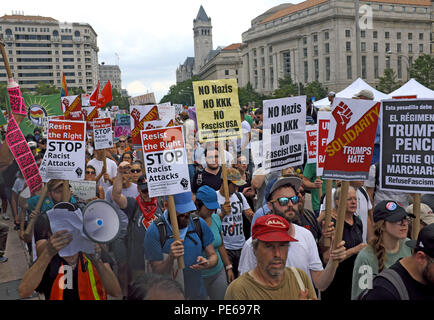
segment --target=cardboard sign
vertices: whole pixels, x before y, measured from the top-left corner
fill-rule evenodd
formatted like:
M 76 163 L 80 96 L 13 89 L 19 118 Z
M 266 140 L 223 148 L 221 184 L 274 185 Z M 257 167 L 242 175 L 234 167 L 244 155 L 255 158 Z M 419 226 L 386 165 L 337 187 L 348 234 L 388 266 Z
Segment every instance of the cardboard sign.
M 49 120 L 47 146 L 45 161 L 46 175 L 47 179 L 79 180 L 84 180 L 85 164 L 85 147 L 86 135 L 85 133 L 86 123 L 82 121 L 67 121 Z
M 174 104 L 173 106 L 175 110 L 175 116 L 176 116 L 182 113 L 183 111 L 183 105 L 181 104 Z
M 118 114 L 116 115 L 115 126 L 115 137 L 118 138 L 122 136 L 126 137 L 131 135 L 131 119 L 129 115 L 123 114 Z
M 91 200 L 96 197 L 96 181 L 90 181 L 85 180 L 81 181 L 71 181 L 69 182 L 71 186 L 71 190 L 74 196 L 78 198 L 79 200 L 83 200 L 86 201 Z
M 33 193 L 38 190 L 42 187 L 42 179 L 39 173 L 38 167 L 36 163 L 33 155 L 23 134 L 19 128 L 14 117 L 12 116 L 9 121 L 7 130 L 6 135 L 6 141 L 16 161 L 31 192 Z
M 318 126 L 316 125 L 310 125 L 306 126 L 306 138 L 307 158 L 307 163 L 316 163 L 317 159 L 317 142 Z
M 107 149 L 112 147 L 113 145 L 113 134 L 112 130 L 111 119 L 109 118 L 101 118 L 93 120 L 93 124 L 95 150 Z
M 319 111 L 317 119 L 318 121 L 317 150 L 316 173 L 319 177 L 323 175 L 324 165 L 325 164 L 326 152 L 327 143 L 329 131 L 331 113 L 327 111 Z
M 141 139 L 140 132 L 145 129 L 145 123 L 151 121 L 155 120 L 159 120 L 158 107 L 156 106 L 130 106 L 131 126 L 131 131 L 132 143 L 135 145 L 141 145 Z
M 158 111 L 160 119 L 166 121 L 175 120 L 175 116 L 176 116 L 175 112 L 175 108 L 169 103 L 167 104 L 162 104 L 158 105 Z
M 225 141 L 237 138 L 241 138 L 241 124 L 240 109 L 238 97 L 238 87 L 236 79 L 224 79 L 226 80 L 200 81 L 193 82 L 193 86 L 196 106 L 199 140 L 200 142 L 215 141 Z
M 330 180 L 338 179 L 347 181 L 358 180 L 367 180 L 374 149 L 374 144 L 381 103 L 369 100 L 360 100 L 336 98 L 333 103 L 330 121 L 330 129 L 327 142 L 326 155 L 323 177 Z
M 426 100 L 384 100 L 382 103 L 382 113 L 380 165 L 380 189 L 399 192 L 414 193 L 434 193 L 434 100 Z
M 65 119 L 70 120 L 83 120 L 82 117 L 82 111 L 81 113 L 82 106 L 81 101 L 81 97 L 82 96 L 79 95 L 75 96 L 67 96 L 61 97 L 61 105 L 63 113 L 64 113 Z
M 188 168 L 187 155 L 184 143 L 184 135 L 182 125 L 177 127 L 147 130 L 141 131 L 142 144 L 145 160 L 146 174 L 150 197 L 154 197 L 179 194 L 191 191 L 190 181 Z
M 265 170 L 278 171 L 286 168 L 303 164 L 303 157 L 305 141 L 306 119 L 306 96 L 269 100 L 263 100 L 263 167 Z

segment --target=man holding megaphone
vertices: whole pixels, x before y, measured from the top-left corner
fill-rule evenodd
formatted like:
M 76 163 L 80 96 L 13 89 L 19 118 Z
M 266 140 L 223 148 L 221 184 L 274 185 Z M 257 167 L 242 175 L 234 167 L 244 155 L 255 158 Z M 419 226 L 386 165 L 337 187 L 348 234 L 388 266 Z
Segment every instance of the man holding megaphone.
M 18 290 L 21 297 L 29 297 L 35 290 L 44 294 L 46 299 L 55 300 L 105 300 L 108 294 L 112 296 L 120 296 L 120 285 L 109 264 L 110 258 L 97 243 L 93 254 L 86 254 L 80 251 L 70 256 L 60 256 L 58 252 L 67 247 L 73 239 L 73 235 L 64 229 L 53 233 L 47 212 L 38 215 L 35 227 L 35 233 L 36 249 L 38 257 L 36 261 L 23 277 Z M 70 198 L 70 202 L 61 203 L 64 180 L 51 180 L 48 184 L 48 198 L 43 200 L 46 206 L 42 211 L 48 211 L 52 207 L 57 208 L 56 204 L 72 208 L 68 214 L 75 215 L 76 207 L 71 203 L 75 200 Z M 79 215 L 82 212 L 78 209 Z

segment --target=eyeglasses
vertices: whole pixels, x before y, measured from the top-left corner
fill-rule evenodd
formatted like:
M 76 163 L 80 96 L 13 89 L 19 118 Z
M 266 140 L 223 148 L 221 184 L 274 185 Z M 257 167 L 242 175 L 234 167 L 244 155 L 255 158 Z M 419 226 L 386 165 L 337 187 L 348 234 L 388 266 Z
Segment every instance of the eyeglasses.
M 130 172 L 133 173 L 138 173 L 142 171 L 141 169 L 131 169 Z
M 84 173 L 89 174 L 96 174 L 96 172 L 94 171 L 87 171 Z
M 394 222 L 394 223 L 399 225 L 401 226 L 405 225 L 405 223 L 409 224 L 411 222 L 411 218 L 409 217 L 407 217 L 399 221 Z
M 300 199 L 298 196 L 294 196 L 292 197 L 283 197 L 279 198 L 276 200 L 270 201 L 271 203 L 278 202 L 280 206 L 287 206 L 289 203 L 290 200 L 292 204 L 296 204 L 299 203 Z
M 299 191 L 299 193 L 303 196 L 305 196 L 306 192 L 304 191 Z
M 120 143 L 125 143 L 127 141 L 125 140 L 119 140 Z

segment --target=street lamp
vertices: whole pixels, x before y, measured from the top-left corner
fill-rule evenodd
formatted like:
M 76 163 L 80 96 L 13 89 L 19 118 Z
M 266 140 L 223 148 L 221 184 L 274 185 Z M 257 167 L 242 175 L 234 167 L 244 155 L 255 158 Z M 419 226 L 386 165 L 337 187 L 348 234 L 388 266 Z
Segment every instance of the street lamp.
M 392 50 L 390 50 L 386 52 L 387 58 L 390 59 L 390 57 L 392 54 L 396 54 L 398 58 L 399 57 L 405 58 L 407 65 L 407 81 L 411 80 L 410 79 L 410 75 L 411 67 L 410 62 L 408 57 L 391 51 Z

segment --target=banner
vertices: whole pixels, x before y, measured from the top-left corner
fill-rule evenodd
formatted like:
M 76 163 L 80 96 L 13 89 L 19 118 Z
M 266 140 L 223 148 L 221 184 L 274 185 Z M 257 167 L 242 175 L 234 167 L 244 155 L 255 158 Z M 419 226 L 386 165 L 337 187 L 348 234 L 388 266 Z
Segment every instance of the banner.
M 369 175 L 369 170 L 373 154 L 375 138 L 381 103 L 370 100 L 350 99 L 336 98 L 333 103 L 330 121 L 330 129 L 327 142 L 323 179 L 352 181 L 355 180 L 367 180 Z
M 263 167 L 265 170 L 278 171 L 286 168 L 303 164 L 303 157 L 306 132 L 306 96 L 300 96 L 298 97 L 269 100 L 263 100 Z
M 93 125 L 95 150 L 107 149 L 112 147 L 113 145 L 113 135 L 112 130 L 111 119 L 109 118 L 98 118 L 93 121 Z
M 306 139 L 307 159 L 307 163 L 316 163 L 317 161 L 317 146 L 318 126 L 316 125 L 310 125 L 306 126 Z
M 38 167 L 36 163 L 33 155 L 23 134 L 19 128 L 14 117 L 11 115 L 8 125 L 6 136 L 6 141 L 16 161 L 31 192 L 33 193 L 38 190 L 42 187 L 42 179 L 39 173 Z
M 323 174 L 324 167 L 326 155 L 326 150 L 329 131 L 331 113 L 327 111 L 319 111 L 317 119 L 318 121 L 317 149 L 316 174 L 320 178 Z
M 238 97 L 238 87 L 236 79 L 224 79 L 226 80 L 203 81 L 193 81 L 194 97 L 195 95 L 199 142 L 216 141 L 224 141 L 241 138 L 241 124 L 240 109 Z
M 145 123 L 149 121 L 155 120 L 159 120 L 158 110 L 158 106 L 130 106 L 131 126 L 131 131 L 132 143 L 135 145 L 141 145 L 141 141 L 140 132 L 145 129 Z
M 139 105 L 156 104 L 156 100 L 154 94 L 155 93 L 149 93 L 143 95 L 129 98 L 129 101 L 130 105 Z
M 382 113 L 380 165 L 380 189 L 406 193 L 434 193 L 434 100 L 384 100 L 382 103 Z
M 79 120 L 77 121 L 83 120 L 81 109 L 82 111 L 81 98 L 80 94 L 75 96 L 65 96 L 61 98 L 61 105 L 63 113 L 64 113 L 65 119 L 70 120 Z
M 47 150 L 43 162 L 45 170 L 45 177 L 49 179 L 80 180 L 84 180 L 85 162 L 85 152 L 86 132 L 85 134 L 86 123 L 82 121 L 68 121 L 50 120 L 48 128 Z
M 146 174 L 150 197 L 154 197 L 172 195 L 191 191 L 187 157 L 184 142 L 183 126 L 141 131 L 142 144 L 145 161 Z
M 94 199 L 96 196 L 96 181 L 90 181 L 85 180 L 81 181 L 70 181 L 69 183 L 71 187 L 71 190 L 74 196 L 78 198 L 79 200 L 83 200 L 86 201 Z
M 118 114 L 116 115 L 115 126 L 115 137 L 118 138 L 122 136 L 123 136 L 127 137 L 131 135 L 131 121 L 130 115 L 124 114 Z

